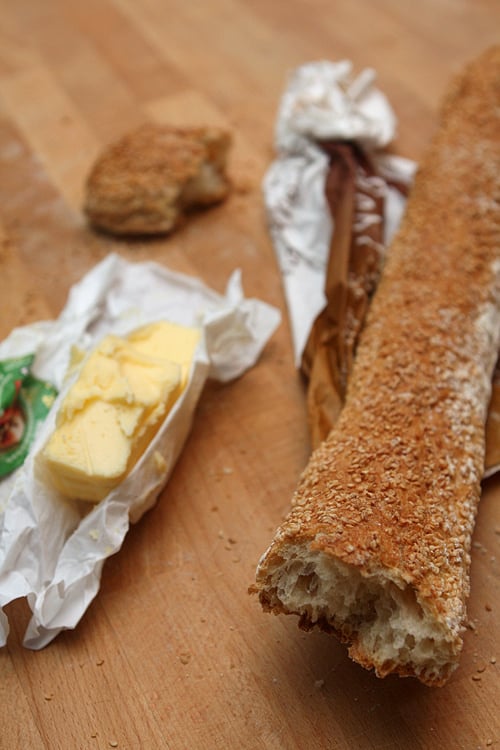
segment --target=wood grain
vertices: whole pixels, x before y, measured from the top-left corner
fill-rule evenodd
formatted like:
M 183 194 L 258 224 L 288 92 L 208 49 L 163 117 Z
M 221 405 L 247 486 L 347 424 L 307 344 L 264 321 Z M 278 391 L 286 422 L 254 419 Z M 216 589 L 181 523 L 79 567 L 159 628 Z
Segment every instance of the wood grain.
M 0 0 L 0 337 L 17 325 L 59 314 L 71 285 L 111 250 L 129 259 L 149 259 L 200 277 L 221 292 L 233 268 L 242 268 L 245 291 L 285 310 L 281 284 L 265 222 L 259 183 L 273 155 L 273 128 L 279 97 L 290 69 L 307 60 L 350 58 L 357 69 L 372 65 L 400 120 L 395 151 L 418 160 L 434 129 L 439 100 L 451 75 L 499 36 L 500 9 L 496 0 L 421 0 L 336 0 L 275 0 L 194 0 L 186 4 L 175 0 L 45 0 Z M 1 750 L 91 748 L 189 748 L 379 749 L 484 748 L 500 745 L 500 700 L 497 657 L 500 661 L 500 487 L 497 480 L 486 482 L 475 535 L 468 629 L 461 666 L 445 689 L 430 690 L 411 680 L 379 680 L 350 662 L 340 644 L 324 634 L 301 634 L 293 619 L 267 616 L 247 593 L 257 562 L 285 511 L 309 452 L 303 387 L 293 367 L 287 316 L 254 369 L 232 384 L 207 386 L 200 401 L 193 430 L 172 478 L 157 504 L 127 536 L 122 550 L 105 564 L 101 590 L 75 631 L 62 634 L 41 653 L 24 650 L 21 640 L 30 614 L 24 601 L 7 606 L 12 628 L 7 647 L 0 652 L 0 746 Z M 97 235 L 86 226 L 80 210 L 84 179 L 97 152 L 108 141 L 149 117 L 162 122 L 226 124 L 236 136 L 230 166 L 236 189 L 226 204 L 196 216 L 172 237 L 126 243 Z

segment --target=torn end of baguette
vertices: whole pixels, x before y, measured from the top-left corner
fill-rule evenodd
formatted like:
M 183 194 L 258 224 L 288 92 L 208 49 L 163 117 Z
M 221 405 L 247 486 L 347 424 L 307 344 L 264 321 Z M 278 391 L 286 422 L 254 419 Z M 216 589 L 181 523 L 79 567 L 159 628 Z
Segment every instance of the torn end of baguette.
M 419 600 L 413 587 L 396 575 L 390 575 L 387 569 L 368 573 L 325 552 L 309 542 L 286 544 L 286 548 L 267 557 L 264 568 L 259 568 L 255 588 L 264 610 L 279 614 L 294 614 L 300 617 L 299 626 L 307 630 L 316 627 L 337 635 L 342 642 L 349 644 L 349 656 L 367 669 L 374 669 L 378 677 L 384 677 L 394 672 L 400 676 L 415 676 L 423 683 L 432 686 L 442 686 L 457 666 L 462 644 L 460 635 Z

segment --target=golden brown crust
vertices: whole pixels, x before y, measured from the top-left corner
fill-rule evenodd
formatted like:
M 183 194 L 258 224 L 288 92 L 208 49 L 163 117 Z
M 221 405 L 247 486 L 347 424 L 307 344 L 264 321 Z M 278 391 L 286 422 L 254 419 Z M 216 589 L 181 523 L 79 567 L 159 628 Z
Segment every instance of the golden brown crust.
M 107 148 L 96 161 L 88 177 L 84 210 L 93 225 L 116 234 L 147 234 L 170 231 L 180 222 L 187 208 L 195 206 L 206 206 L 223 200 L 229 192 L 229 182 L 225 172 L 226 161 L 231 139 L 228 132 L 218 128 L 183 128 L 147 123 Z
M 270 588 L 270 571 L 286 557 L 289 544 L 307 543 L 311 549 L 355 567 L 366 576 L 382 572 L 412 587 L 427 616 L 446 629 L 453 654 L 458 659 L 469 584 L 470 546 L 484 465 L 484 427 L 493 370 L 500 340 L 500 247 L 499 242 L 500 154 L 500 47 L 496 47 L 471 64 L 453 86 L 444 104 L 442 123 L 416 179 L 403 225 L 393 244 L 362 335 L 344 409 L 327 440 L 313 454 L 296 490 L 291 511 L 258 567 L 257 586 L 263 606 L 274 611 L 287 611 Z M 414 674 L 411 664 L 383 666 L 358 644 L 355 630 L 347 633 L 330 621 L 326 625 L 352 644 L 351 655 L 364 666 L 404 674 Z M 424 682 L 442 685 L 454 665 L 450 664 Z

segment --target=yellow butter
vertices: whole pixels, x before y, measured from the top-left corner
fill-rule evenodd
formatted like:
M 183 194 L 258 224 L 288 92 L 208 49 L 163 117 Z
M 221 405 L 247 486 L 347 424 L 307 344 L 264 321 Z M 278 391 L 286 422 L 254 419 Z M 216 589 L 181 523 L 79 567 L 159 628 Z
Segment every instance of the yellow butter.
M 142 354 L 153 357 L 158 356 L 158 352 L 168 350 L 170 360 L 178 363 L 181 367 L 183 386 L 187 381 L 193 356 L 201 334 L 198 329 L 171 324 L 160 325 L 152 324 L 138 329 L 129 335 L 128 340 Z
M 105 338 L 84 362 L 77 380 L 72 386 L 62 404 L 56 419 L 56 427 L 38 458 L 54 485 L 64 496 L 98 502 L 125 478 L 142 454 L 187 384 L 189 371 L 200 335 L 198 330 L 162 321 L 143 327 L 122 338 L 112 335 Z

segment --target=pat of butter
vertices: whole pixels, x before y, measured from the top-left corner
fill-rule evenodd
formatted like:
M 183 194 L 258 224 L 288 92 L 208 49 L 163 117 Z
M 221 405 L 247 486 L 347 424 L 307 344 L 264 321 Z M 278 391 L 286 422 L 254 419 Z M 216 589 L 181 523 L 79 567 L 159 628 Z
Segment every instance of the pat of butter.
M 187 385 L 189 371 L 200 335 L 198 330 L 162 321 L 148 325 L 131 333 L 125 338 L 108 335 L 83 363 L 80 374 L 64 399 L 56 419 L 56 427 L 39 456 L 39 460 L 49 475 L 53 485 L 65 496 L 96 502 L 102 499 L 125 478 L 136 463 L 160 427 L 173 405 Z

